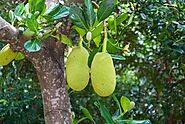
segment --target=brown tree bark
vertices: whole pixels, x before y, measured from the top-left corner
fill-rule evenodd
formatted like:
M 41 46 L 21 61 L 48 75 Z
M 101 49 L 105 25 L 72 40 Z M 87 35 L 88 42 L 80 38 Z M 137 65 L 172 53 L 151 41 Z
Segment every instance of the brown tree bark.
M 42 54 L 38 55 L 39 59 L 35 59 L 38 61 L 32 61 L 36 69 L 39 80 L 41 84 L 41 88 L 43 101 L 44 109 L 45 120 L 46 124 L 62 124 L 66 123 L 67 124 L 71 123 L 71 119 L 70 102 L 68 94 L 67 95 L 66 83 L 64 75 L 64 45 L 58 42 L 54 41 L 54 39 L 48 39 L 43 51 L 42 50 Z
M 47 124 L 71 124 L 71 108 L 69 96 L 67 92 L 64 68 L 64 53 L 65 45 L 60 42 L 57 42 L 56 39 L 50 38 L 49 38 L 44 41 L 42 41 L 42 48 L 39 52 L 31 53 L 25 50 L 23 46 L 24 42 L 28 40 L 29 39 L 21 34 L 23 33 L 20 32 L 6 21 L 2 18 L 0 16 L 0 40 L 3 40 L 10 44 L 12 49 L 15 51 L 24 53 L 26 57 L 34 66 L 36 70 L 38 78 L 40 82 L 41 89 L 43 101 L 44 110 L 45 122 Z M 65 34 L 69 32 L 65 29 L 69 29 L 69 25 L 62 27 L 64 35 Z M 51 5 L 52 3 L 50 2 L 55 2 L 58 0 L 46 0 L 47 5 Z M 65 18 L 64 20 L 69 23 Z

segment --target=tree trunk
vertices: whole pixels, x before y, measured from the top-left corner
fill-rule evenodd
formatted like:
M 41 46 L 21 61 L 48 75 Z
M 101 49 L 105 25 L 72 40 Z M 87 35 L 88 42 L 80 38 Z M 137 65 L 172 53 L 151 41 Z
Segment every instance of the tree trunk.
M 40 82 L 42 94 L 44 110 L 45 119 L 45 123 L 48 124 L 69 124 L 71 123 L 71 119 L 70 102 L 66 87 L 66 83 L 64 75 L 64 45 L 55 41 L 54 39 L 50 39 L 46 41 L 45 49 L 47 49 L 42 52 L 42 57 L 40 54 L 38 57 L 37 61 L 30 61 L 34 64 Z M 59 46 L 58 48 L 56 47 Z

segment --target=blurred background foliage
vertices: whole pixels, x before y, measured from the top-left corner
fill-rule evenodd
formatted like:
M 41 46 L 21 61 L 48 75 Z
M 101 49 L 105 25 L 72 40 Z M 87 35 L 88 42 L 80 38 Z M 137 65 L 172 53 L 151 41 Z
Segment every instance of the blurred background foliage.
M 136 104 L 135 108 L 127 113 L 123 118 L 140 120 L 145 119 L 150 119 L 153 124 L 181 124 L 185 123 L 185 0 L 122 0 L 116 7 L 116 11 L 113 15 L 114 18 L 122 14 L 126 13 L 125 19 L 115 27 L 107 27 L 113 31 L 109 32 L 109 36 L 117 40 L 109 40 L 112 45 L 109 49 L 112 53 L 121 55 L 125 59 L 119 60 L 114 60 L 117 73 L 117 86 L 114 93 L 119 100 L 122 95 L 127 96 L 130 100 L 135 102 Z M 6 124 L 44 123 L 44 120 L 40 88 L 35 70 L 31 64 L 25 60 L 19 62 L 16 61 L 5 67 L 0 67 L 0 123 Z M 97 124 L 105 123 L 94 103 L 97 99 L 106 106 L 112 115 L 115 113 L 117 109 L 116 104 L 112 97 L 101 98 L 94 93 L 90 83 L 89 85 L 83 92 L 74 92 L 69 89 L 72 107 L 72 111 L 74 111 L 76 118 L 81 118 L 83 116 L 80 106 L 87 107 Z M 8 11 L 13 9 L 22 0 L 0 0 L 0 16 L 8 20 Z M 115 44 L 119 44 L 120 47 L 130 43 L 129 53 L 120 52 Z M 80 123 L 92 123 L 88 120 Z M 0 47 L 2 48 L 4 44 L 0 41 Z M 133 15 L 133 19 L 129 18 Z

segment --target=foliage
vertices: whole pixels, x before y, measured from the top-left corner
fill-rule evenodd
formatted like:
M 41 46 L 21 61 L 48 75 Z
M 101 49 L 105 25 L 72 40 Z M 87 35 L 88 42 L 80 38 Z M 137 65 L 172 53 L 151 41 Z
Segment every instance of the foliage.
M 5 124 L 30 123 L 44 123 L 41 94 L 40 91 L 40 87 L 38 84 L 38 82 L 34 71 L 31 68 L 33 67 L 28 62 L 24 61 L 19 63 L 14 63 L 11 65 L 1 68 L 1 70 L 3 73 L 0 78 L 0 123 Z

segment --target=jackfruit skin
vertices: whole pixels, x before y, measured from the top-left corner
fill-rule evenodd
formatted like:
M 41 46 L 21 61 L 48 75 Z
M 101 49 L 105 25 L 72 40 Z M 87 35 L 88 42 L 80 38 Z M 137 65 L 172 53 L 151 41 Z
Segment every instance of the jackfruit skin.
M 13 50 L 11 49 L 9 44 L 8 43 L 5 47 L 4 46 L 0 52 L 0 65 L 4 66 L 9 64 L 14 58 L 15 60 L 16 55 L 17 57 L 17 52 L 13 52 Z
M 91 79 L 93 88 L 96 93 L 100 96 L 101 96 L 105 97 L 110 95 L 114 92 L 116 84 L 116 75 L 115 70 L 111 56 L 111 55 L 105 52 L 100 52 L 96 54 L 93 60 L 91 67 Z
M 89 73 L 88 60 L 89 54 L 87 50 L 83 47 L 82 46 L 78 46 L 74 48 L 73 48 L 72 52 L 70 54 L 66 63 L 66 70 L 67 82 L 70 88 L 71 88 L 76 91 L 80 91 L 84 89 L 87 85 L 89 81 Z

